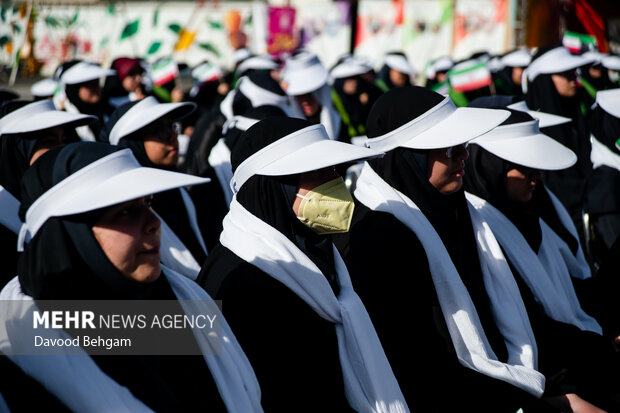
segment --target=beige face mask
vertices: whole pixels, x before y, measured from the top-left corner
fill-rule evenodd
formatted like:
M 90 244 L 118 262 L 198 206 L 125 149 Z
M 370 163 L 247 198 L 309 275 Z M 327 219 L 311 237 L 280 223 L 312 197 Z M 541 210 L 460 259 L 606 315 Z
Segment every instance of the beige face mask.
M 310 191 L 305 195 L 296 194 L 296 196 L 302 199 L 297 215 L 298 219 L 304 224 L 319 234 L 328 234 L 346 232 L 349 230 L 350 225 L 354 208 L 354 202 L 342 178 L 339 177 L 322 184 Z

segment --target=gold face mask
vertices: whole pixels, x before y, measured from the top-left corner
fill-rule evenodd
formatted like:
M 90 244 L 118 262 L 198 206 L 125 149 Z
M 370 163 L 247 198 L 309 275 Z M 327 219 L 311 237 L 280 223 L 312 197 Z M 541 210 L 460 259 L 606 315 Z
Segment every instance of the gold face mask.
M 296 196 L 302 199 L 297 215 L 299 220 L 318 234 L 328 234 L 346 232 L 349 230 L 350 225 L 354 208 L 354 202 L 342 178 L 338 177 L 314 188 L 305 195 L 296 194 Z

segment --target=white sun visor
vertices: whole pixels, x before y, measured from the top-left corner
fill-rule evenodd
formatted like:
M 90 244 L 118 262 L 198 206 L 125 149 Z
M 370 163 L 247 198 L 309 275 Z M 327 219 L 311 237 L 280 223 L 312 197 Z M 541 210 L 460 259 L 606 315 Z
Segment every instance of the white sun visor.
M 37 101 L 24 106 L 8 114 L 0 119 L 0 135 L 5 134 L 9 134 L 28 133 L 48 129 L 58 126 L 75 127 L 90 124 L 97 118 L 90 115 L 77 114 L 56 110 L 52 100 L 46 99 L 47 100 Z
M 571 69 L 575 69 L 589 63 L 589 61 L 581 56 L 573 55 L 565 47 L 558 47 L 547 52 L 532 62 L 524 71 L 529 81 L 532 81 L 541 74 L 550 74 L 561 73 Z
M 110 132 L 109 137 L 109 143 L 113 145 L 117 145 L 120 139 L 132 133 L 166 115 L 170 115 L 173 120 L 177 120 L 186 116 L 193 112 L 196 107 L 195 103 L 189 102 L 167 103 L 159 103 L 154 97 L 150 96 L 143 99 L 128 110 L 116 123 Z
M 114 70 L 107 69 L 95 64 L 87 62 L 80 62 L 71 67 L 64 72 L 61 77 L 61 83 L 66 85 L 69 84 L 78 84 L 112 75 L 116 73 Z
M 432 149 L 449 147 L 464 143 L 491 130 L 500 124 L 511 114 L 505 110 L 462 107 L 457 108 L 449 97 L 445 97 L 444 100 L 425 113 L 400 127 L 381 136 L 367 139 L 365 146 L 386 152 L 397 147 L 404 147 L 416 149 Z
M 322 169 L 326 167 L 348 162 L 362 160 L 382 156 L 383 152 L 336 141 L 330 139 L 323 125 L 318 124 L 307 127 L 290 134 L 263 148 L 242 162 L 236 169 L 230 184 L 232 189 L 235 194 L 249 178 L 255 175 L 280 176 L 295 174 Z
M 545 112 L 535 111 L 528 108 L 525 101 L 520 101 L 510 105 L 507 108 L 520 111 L 527 113 L 535 119 L 539 119 L 539 127 L 544 128 L 561 124 L 567 123 L 572 121 L 572 119 L 566 117 L 560 116 Z
M 471 141 L 497 156 L 510 162 L 531 168 L 543 170 L 556 170 L 568 168 L 577 161 L 577 157 L 573 151 L 539 131 L 538 120 L 501 126 Z
M 598 91 L 596 95 L 596 101 L 598 105 L 602 107 L 603 110 L 617 118 L 620 118 L 620 89 L 609 89 L 611 90 Z
M 409 75 L 413 75 L 415 71 L 408 61 L 406 57 L 401 55 L 392 54 L 388 54 L 385 58 L 385 64 L 390 68 L 399 72 Z
M 25 221 L 20 231 L 18 242 L 18 250 L 23 250 L 24 243 L 30 241 L 49 218 L 65 216 L 83 213 L 114 205 L 149 195 L 180 187 L 196 185 L 209 182 L 209 178 L 202 178 L 185 174 L 141 166 L 134 157 L 130 149 L 125 149 L 113 153 L 92 163 L 69 176 L 51 188 L 39 197 L 30 207 L 26 213 Z
M 286 93 L 291 96 L 297 96 L 312 92 L 319 89 L 328 82 L 328 72 L 316 55 L 309 53 L 303 53 L 286 60 L 286 62 L 283 79 L 287 85 Z

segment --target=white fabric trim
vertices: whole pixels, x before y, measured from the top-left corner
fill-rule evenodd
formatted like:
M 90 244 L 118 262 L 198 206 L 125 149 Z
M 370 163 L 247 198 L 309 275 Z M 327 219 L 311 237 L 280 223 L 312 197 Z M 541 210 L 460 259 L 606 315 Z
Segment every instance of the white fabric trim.
M 195 281 L 201 269 L 201 263 L 198 263 L 191 253 L 183 243 L 168 225 L 161 216 L 157 215 L 161 222 L 161 235 L 160 260 L 162 264 L 194 281 Z M 197 218 L 195 208 L 190 196 L 184 188 L 179 188 L 187 213 L 190 226 L 204 252 L 208 255 L 207 249 L 198 226 Z
M 285 155 L 311 143 L 320 142 L 325 140 L 325 129 L 320 125 L 313 125 L 294 132 L 261 149 L 243 161 L 237 168 L 230 183 L 231 189 L 235 192 L 252 176 L 260 172 L 260 170 L 278 160 Z
M 221 102 L 220 105 L 220 112 L 224 115 L 226 119 L 231 119 L 234 115 L 232 107 L 232 102 L 233 104 L 234 97 L 237 92 L 237 90 L 232 89 Z
M 22 223 L 18 215 L 20 203 L 10 192 L 0 185 L 0 224 L 9 229 L 16 234 L 19 234 Z
M 226 201 L 227 206 L 230 205 L 233 195 L 231 188 L 231 183 L 233 176 L 232 168 L 230 159 L 231 153 L 225 142 L 224 138 L 221 138 L 218 142 L 212 149 L 208 158 L 208 162 L 214 169 Z
M 133 396 L 127 388 L 120 385 L 101 370 L 87 353 L 77 355 L 50 355 L 43 357 L 38 356 L 6 355 L 27 374 L 39 382 L 71 410 L 77 412 L 153 412 L 145 404 Z M 225 319 L 223 321 L 222 354 L 215 354 L 210 344 L 213 340 L 206 337 L 207 331 L 194 330 L 195 337 L 228 411 L 240 413 L 264 411 L 260 405 L 260 389 L 252 368 Z M 162 269 L 181 305 L 185 308 L 184 300 L 212 300 L 205 291 L 195 283 L 167 268 Z M 33 300 L 22 292 L 17 276 L 0 291 L 0 300 Z M 63 338 L 69 337 L 63 330 L 49 330 L 45 331 Z M 10 348 L 11 342 L 1 342 L 0 349 Z M 17 329 L 20 320 L 16 320 L 17 324 L 12 327 Z
M 541 246 L 538 255 L 533 251 L 517 227 L 499 210 L 483 199 L 466 192 L 467 199 L 473 205 L 490 227 L 506 254 L 534 295 L 536 299 L 543 307 L 546 314 L 557 321 L 574 325 L 580 329 L 602 334 L 602 329 L 596 320 L 583 311 L 574 289 L 568 269 L 558 250 L 555 238 L 559 238 L 541 219 L 540 226 L 544 226 Z
M 446 96 L 443 101 L 434 106 L 426 112 L 403 125 L 383 135 L 371 139 L 367 139 L 366 144 L 367 147 L 384 151 L 388 151 L 406 143 L 416 136 L 430 129 L 440 122 L 454 113 L 457 109 L 450 97 Z
M 445 321 L 460 363 L 466 367 L 486 375 L 509 383 L 539 398 L 544 392 L 545 377 L 537 371 L 537 347 L 530 323 L 515 280 L 489 227 L 470 204 L 469 209 L 477 244 L 483 277 L 495 321 L 505 341 L 509 356 L 506 363 L 498 361 L 485 335 L 473 303 L 444 245 L 433 227 L 412 200 L 387 184 L 365 163 L 354 193 L 357 199 L 372 210 L 390 213 L 415 233 L 420 240 L 427 255 L 430 270 Z
M 601 166 L 607 166 L 616 170 L 620 171 L 620 155 L 616 154 L 605 145 L 596 139 L 595 135 L 591 135 L 590 138 L 591 144 L 592 146 L 590 158 L 593 165 L 593 170 Z
M 75 128 L 76 132 L 82 141 L 89 141 L 93 142 L 96 141 L 96 138 L 91 130 L 88 125 L 83 125 L 85 126 L 80 126 Z M 68 98 L 65 98 L 63 103 L 65 111 L 76 114 L 81 114 L 81 112 L 72 104 Z
M 260 120 L 237 115 L 228 119 L 224 124 L 222 128 L 222 134 L 226 135 L 231 128 L 235 128 L 242 131 L 245 131 L 258 122 Z
M 243 95 L 249 99 L 253 107 L 257 107 L 267 105 L 277 106 L 283 110 L 286 116 L 292 116 L 292 111 L 288 104 L 288 97 L 285 95 L 279 95 L 263 88 L 255 84 L 247 77 L 242 77 L 239 81 L 238 89 Z
M 585 258 L 576 228 L 569 214 L 566 209 L 556 196 L 546 187 L 545 187 L 561 223 L 571 234 L 578 242 L 578 249 L 575 256 L 566 243 L 562 240 L 549 229 L 549 230 L 556 238 L 549 236 L 549 240 L 554 240 L 554 248 L 559 251 L 567 267 L 569 272 L 573 278 L 584 279 L 592 277 L 590 266 Z M 545 231 L 546 224 L 540 227 Z
M 330 139 L 337 140 L 340 132 L 341 124 L 341 118 L 337 111 L 333 106 L 331 94 L 331 88 L 328 84 L 324 84 L 321 88 L 313 92 L 314 97 L 317 99 L 321 106 L 320 118 L 320 122 L 325 128 Z M 294 96 L 289 96 L 289 102 L 292 113 L 287 116 L 305 119 L 306 118 L 300 105 L 296 101 Z
M 334 260 L 341 290 L 339 296 L 335 296 L 328 282 L 315 264 L 295 245 L 277 230 L 254 216 L 233 197 L 229 213 L 224 220 L 224 229 L 220 238 L 222 244 L 244 260 L 260 269 L 289 288 L 323 318 L 333 323 L 337 334 L 341 366 L 345 385 L 345 393 L 352 408 L 360 412 L 408 412 L 408 408 L 369 317 L 363 304 L 353 289 L 346 266 L 334 246 Z

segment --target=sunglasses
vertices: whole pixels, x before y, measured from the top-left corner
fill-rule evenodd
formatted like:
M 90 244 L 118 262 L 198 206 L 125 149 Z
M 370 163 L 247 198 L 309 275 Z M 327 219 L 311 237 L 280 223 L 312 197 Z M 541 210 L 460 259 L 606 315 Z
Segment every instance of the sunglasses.
M 467 150 L 469 143 L 466 143 L 458 145 L 446 148 L 446 150 L 445 154 L 446 158 L 451 159 L 455 156 L 462 153 L 463 151 L 467 151 Z
M 168 120 L 159 120 L 144 128 L 144 135 L 154 137 L 159 141 L 166 143 L 172 141 L 174 137 L 176 139 L 180 133 L 181 135 L 181 124 L 178 122 L 171 122 Z

